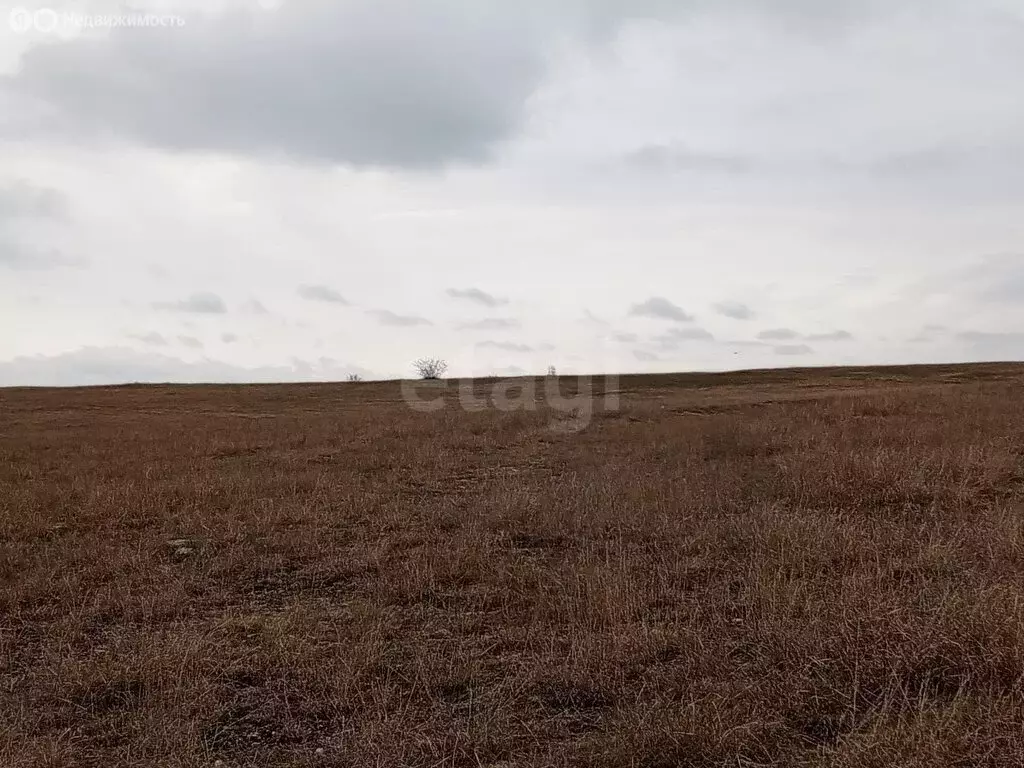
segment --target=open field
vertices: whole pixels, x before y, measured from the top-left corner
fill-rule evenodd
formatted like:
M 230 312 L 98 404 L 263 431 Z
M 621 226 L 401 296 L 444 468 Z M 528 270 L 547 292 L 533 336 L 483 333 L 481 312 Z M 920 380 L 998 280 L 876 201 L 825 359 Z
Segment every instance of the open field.
M 618 410 L 600 411 L 579 431 L 563 428 L 566 416 L 545 410 L 467 412 L 455 406 L 420 414 L 402 402 L 398 383 L 256 386 L 144 386 L 66 390 L 0 390 L 0 766 L 453 766 L 633 766 L 649 768 L 733 766 L 1020 766 L 1024 762 L 1024 365 L 974 365 L 621 377 Z

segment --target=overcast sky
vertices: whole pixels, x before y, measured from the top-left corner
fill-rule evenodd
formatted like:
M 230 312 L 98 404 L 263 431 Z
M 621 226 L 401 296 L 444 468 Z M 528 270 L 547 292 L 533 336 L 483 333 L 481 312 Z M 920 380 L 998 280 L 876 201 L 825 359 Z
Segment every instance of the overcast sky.
M 408 376 L 416 356 L 446 357 L 454 375 L 562 372 L 708 370 L 773 366 L 1022 359 L 1024 344 L 1024 2 L 1013 0 L 363 0 L 49 2 L 57 14 L 28 16 L 3 1 L 0 24 L 0 385 L 154 381 L 288 380 Z M 107 15 L 144 12 L 171 19 L 161 27 L 102 26 Z

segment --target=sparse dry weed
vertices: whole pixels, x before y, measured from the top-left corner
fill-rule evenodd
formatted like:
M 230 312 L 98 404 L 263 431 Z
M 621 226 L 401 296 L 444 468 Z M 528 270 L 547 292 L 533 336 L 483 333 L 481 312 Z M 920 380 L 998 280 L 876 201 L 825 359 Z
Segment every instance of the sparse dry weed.
M 551 414 L 539 411 L 412 411 L 402 403 L 397 384 L 224 387 L 141 387 L 0 391 L 0 765 L 14 768 L 76 766 L 498 766 L 815 766 L 1020 766 L 1024 761 L 1024 413 L 1020 407 L 1021 366 L 989 365 L 866 370 L 772 371 L 712 376 L 622 377 L 619 410 L 600 413 L 580 432 L 551 430 Z

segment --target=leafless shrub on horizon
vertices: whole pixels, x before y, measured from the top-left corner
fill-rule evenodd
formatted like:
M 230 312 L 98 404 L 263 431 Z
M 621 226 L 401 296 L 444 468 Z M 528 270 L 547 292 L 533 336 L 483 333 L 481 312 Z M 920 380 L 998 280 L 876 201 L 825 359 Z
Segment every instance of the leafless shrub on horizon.
M 438 380 L 444 375 L 448 368 L 448 363 L 442 359 L 438 358 L 420 358 L 413 362 L 413 367 L 419 377 L 424 380 Z

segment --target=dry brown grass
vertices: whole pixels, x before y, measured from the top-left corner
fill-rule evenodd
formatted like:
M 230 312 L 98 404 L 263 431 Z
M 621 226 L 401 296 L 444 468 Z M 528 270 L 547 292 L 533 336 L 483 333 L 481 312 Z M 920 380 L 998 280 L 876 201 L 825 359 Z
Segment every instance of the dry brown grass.
M 1018 766 L 1024 763 L 1024 421 L 1021 366 L 767 372 L 715 376 L 623 377 L 620 410 L 598 414 L 581 433 L 553 430 L 544 411 L 416 414 L 401 403 L 397 384 L 224 387 L 144 387 L 0 391 L 0 758 L 2 766 L 502 766 Z M 192 538 L 184 553 L 167 541 Z

